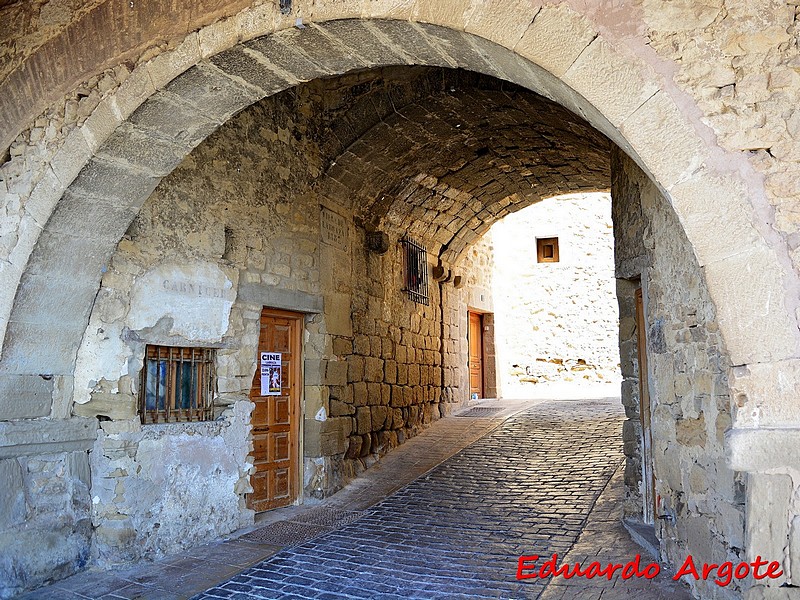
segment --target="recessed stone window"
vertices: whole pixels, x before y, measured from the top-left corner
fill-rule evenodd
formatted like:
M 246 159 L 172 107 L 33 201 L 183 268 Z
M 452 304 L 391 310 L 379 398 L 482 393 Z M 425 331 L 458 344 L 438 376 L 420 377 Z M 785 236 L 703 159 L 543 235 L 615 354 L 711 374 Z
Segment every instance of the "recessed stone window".
M 551 237 L 547 238 L 537 238 L 537 262 L 542 263 L 548 263 L 559 262 L 559 241 L 558 237 Z
M 141 375 L 140 390 L 140 416 L 143 424 L 156 423 L 185 422 L 211 420 L 213 416 L 212 402 L 215 383 L 215 354 L 213 349 L 148 345 L 146 349 L 145 362 Z
M 429 304 L 428 276 L 427 252 L 425 247 L 418 243 L 408 238 L 402 238 L 401 243 L 403 248 L 404 266 L 404 290 L 410 299 L 415 302 L 427 305 Z

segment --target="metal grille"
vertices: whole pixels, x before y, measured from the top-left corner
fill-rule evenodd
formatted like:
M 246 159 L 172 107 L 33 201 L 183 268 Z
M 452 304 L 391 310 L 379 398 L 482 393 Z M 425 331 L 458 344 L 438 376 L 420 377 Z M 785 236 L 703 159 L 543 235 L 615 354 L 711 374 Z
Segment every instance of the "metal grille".
M 333 530 L 329 527 L 284 521 L 279 521 L 268 526 L 256 530 L 240 537 L 242 539 L 279 546 L 291 546 L 298 545 Z
M 293 518 L 292 521 L 306 524 L 336 528 L 344 526 L 357 520 L 363 516 L 363 513 L 359 511 L 344 511 L 328 508 L 318 508 Z
M 214 349 L 186 348 L 148 345 L 146 349 L 145 362 L 140 381 L 140 413 L 143 424 L 210 420 L 213 415 L 212 403 L 215 379 L 214 364 Z
M 404 265 L 404 287 L 403 289 L 411 300 L 417 303 L 429 305 L 428 275 L 427 254 L 425 247 L 408 238 L 404 238 L 400 240 L 403 247 Z
M 493 407 L 474 407 L 462 413 L 455 415 L 458 417 L 470 417 L 474 418 L 487 417 L 492 416 L 503 410 L 503 408 Z

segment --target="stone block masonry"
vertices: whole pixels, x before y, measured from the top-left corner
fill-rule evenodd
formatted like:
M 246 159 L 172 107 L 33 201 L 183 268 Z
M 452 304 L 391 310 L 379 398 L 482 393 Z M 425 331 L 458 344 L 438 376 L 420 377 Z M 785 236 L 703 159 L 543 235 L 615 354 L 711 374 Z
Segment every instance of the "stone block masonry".
M 656 516 L 673 515 L 676 520 L 658 519 L 656 523 L 662 555 L 678 567 L 691 554 L 697 563 L 741 562 L 744 558 L 745 476 L 729 468 L 725 458 L 725 432 L 731 427 L 733 408 L 728 380 L 729 358 L 719 332 L 715 308 L 708 295 L 704 277 L 667 201 L 631 160 L 616 151 L 612 155 L 613 174 L 612 187 L 620 326 L 620 349 L 623 381 L 622 390 L 627 419 L 622 430 L 626 456 L 627 516 L 639 520 L 643 514 L 644 461 L 649 461 L 655 476 Z M 638 357 L 634 292 L 639 287 L 643 290 L 647 349 L 647 369 L 643 372 Z M 701 598 L 736 598 L 741 596 L 741 581 L 724 588 L 703 580 L 690 582 Z M 649 389 L 652 447 L 648 452 L 642 445 L 640 382 Z

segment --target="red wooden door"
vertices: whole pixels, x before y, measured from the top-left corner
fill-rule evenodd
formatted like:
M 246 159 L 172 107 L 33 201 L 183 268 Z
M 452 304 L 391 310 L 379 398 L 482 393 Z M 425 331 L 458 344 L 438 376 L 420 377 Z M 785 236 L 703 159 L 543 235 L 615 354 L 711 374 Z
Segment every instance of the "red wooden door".
M 292 504 L 297 497 L 299 424 L 300 416 L 300 352 L 302 315 L 285 311 L 266 309 L 262 311 L 258 353 L 280 353 L 280 391 L 278 395 L 262 395 L 261 370 L 257 367 L 249 397 L 256 405 L 251 419 L 255 473 L 251 477 L 251 485 L 254 491 L 247 497 L 248 506 L 257 512 Z
M 483 353 L 482 320 L 481 315 L 477 313 L 469 312 L 469 332 L 468 336 L 469 348 L 470 395 L 472 398 L 476 393 L 479 398 L 483 398 Z

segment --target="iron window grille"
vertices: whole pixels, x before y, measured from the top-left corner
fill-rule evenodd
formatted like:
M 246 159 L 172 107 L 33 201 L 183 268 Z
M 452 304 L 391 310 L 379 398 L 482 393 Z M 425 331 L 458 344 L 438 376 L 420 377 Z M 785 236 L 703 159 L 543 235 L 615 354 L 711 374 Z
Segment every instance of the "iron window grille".
M 145 362 L 141 375 L 140 390 L 140 416 L 143 424 L 157 423 L 203 421 L 213 419 L 213 407 L 212 403 L 215 384 L 215 352 L 211 349 L 148 345 L 146 349 Z
M 403 248 L 404 268 L 404 285 L 403 289 L 407 294 L 409 299 L 417 303 L 429 305 L 428 270 L 426 249 L 418 243 L 408 238 L 402 238 L 401 243 Z

